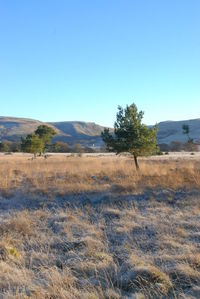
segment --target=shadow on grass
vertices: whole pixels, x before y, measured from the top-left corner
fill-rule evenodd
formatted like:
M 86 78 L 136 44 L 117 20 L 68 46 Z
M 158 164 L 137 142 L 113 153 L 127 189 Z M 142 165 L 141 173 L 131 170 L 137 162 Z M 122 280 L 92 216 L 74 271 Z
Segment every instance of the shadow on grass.
M 14 211 L 31 210 L 35 210 L 43 208 L 52 209 L 72 207 L 72 208 L 90 206 L 94 207 L 107 206 L 112 206 L 114 205 L 122 208 L 123 207 L 133 206 L 137 203 L 147 202 L 151 203 L 151 201 L 163 202 L 170 205 L 178 205 L 182 201 L 189 198 L 195 197 L 199 197 L 199 189 L 187 190 L 183 188 L 178 190 L 166 189 L 151 189 L 147 188 L 140 193 L 134 193 L 124 194 L 120 192 L 109 192 L 86 192 L 75 194 L 69 194 L 67 193 L 63 195 L 49 194 L 43 194 L 39 192 L 29 193 L 24 193 L 19 190 L 13 194 L 9 196 L 0 195 L 0 213 L 2 214 L 8 212 Z

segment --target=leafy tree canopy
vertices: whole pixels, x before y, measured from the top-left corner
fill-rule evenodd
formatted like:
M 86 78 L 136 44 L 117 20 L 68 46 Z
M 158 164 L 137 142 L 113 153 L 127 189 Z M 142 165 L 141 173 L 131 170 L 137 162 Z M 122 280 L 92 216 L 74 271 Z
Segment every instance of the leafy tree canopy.
M 33 153 L 35 157 L 37 153 L 44 153 L 44 152 L 46 148 L 50 143 L 51 139 L 56 133 L 54 129 L 45 125 L 40 125 L 35 131 L 33 134 L 30 134 L 25 137 L 27 138 L 22 138 L 21 147 L 22 151 L 24 152 Z
M 0 143 L 0 152 L 8 152 L 9 150 L 9 145 L 5 142 L 4 141 Z
M 137 107 L 134 103 L 128 107 L 128 104 L 124 110 L 120 105 L 118 108 L 118 112 L 116 117 L 116 121 L 114 125 L 114 134 L 110 134 L 109 129 L 104 129 L 101 135 L 103 140 L 107 146 L 107 150 L 116 152 L 118 154 L 124 152 L 129 152 L 134 158 L 135 164 L 138 170 L 139 166 L 136 158 L 140 156 L 145 156 L 155 154 L 158 150 L 156 138 L 157 134 L 157 126 L 150 128 L 142 123 L 143 115 L 144 115 L 143 111 L 138 111 Z
M 188 135 L 190 131 L 189 126 L 190 125 L 184 124 L 182 126 L 183 134 L 187 134 Z
M 193 140 L 190 136 L 190 129 L 189 125 L 185 124 L 182 125 L 183 134 L 187 135 L 188 139 L 188 141 L 189 143 L 193 143 Z
M 44 150 L 44 144 L 43 140 L 38 136 L 40 135 L 34 134 L 30 134 L 25 137 L 27 138 L 22 138 L 21 146 L 22 152 L 33 153 L 35 157 L 37 153 L 42 153 Z
M 46 146 L 50 144 L 50 141 L 53 136 L 57 134 L 56 133 L 54 129 L 48 126 L 44 125 L 41 125 L 36 129 L 35 134 L 39 135 L 39 136 L 43 141 L 45 145 Z

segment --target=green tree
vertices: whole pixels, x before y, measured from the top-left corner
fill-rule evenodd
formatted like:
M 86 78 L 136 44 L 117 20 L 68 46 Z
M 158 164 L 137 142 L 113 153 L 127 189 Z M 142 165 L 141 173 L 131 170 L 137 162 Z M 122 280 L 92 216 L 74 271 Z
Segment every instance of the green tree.
M 43 141 L 44 145 L 44 151 L 50 144 L 51 138 L 56 135 L 56 131 L 52 128 L 48 126 L 45 125 L 41 125 L 36 129 L 35 134 L 39 136 L 39 138 Z
M 50 143 L 51 139 L 56 133 L 54 129 L 45 125 L 40 125 L 35 131 L 33 134 L 30 134 L 25 137 L 27 138 L 22 138 L 21 144 L 21 148 L 23 152 L 33 153 L 35 157 L 37 154 L 38 153 L 44 153 L 45 150 Z
M 33 153 L 35 157 L 39 153 L 44 153 L 45 150 L 50 143 L 51 139 L 56 133 L 54 129 L 45 125 L 42 125 L 38 127 L 33 134 L 30 134 L 28 135 L 24 138 L 22 138 L 21 147 L 22 151 L 25 152 L 29 153 Z
M 4 141 L 0 143 L 0 152 L 8 152 L 9 150 L 9 145 Z
M 37 154 L 43 152 L 44 150 L 44 143 L 42 139 L 37 134 L 33 133 L 28 135 L 24 138 L 22 138 L 21 147 L 21 148 L 23 152 L 31 153 L 35 154 L 34 155 L 35 158 Z
M 193 140 L 190 136 L 190 129 L 189 125 L 185 124 L 182 125 L 183 134 L 187 135 L 188 141 L 189 143 L 193 143 Z
M 139 167 L 137 158 L 140 156 L 146 156 L 154 154 L 158 151 L 157 140 L 156 142 L 157 130 L 157 126 L 150 128 L 143 124 L 142 123 L 143 115 L 144 115 L 143 111 L 138 111 L 137 107 L 134 103 L 128 107 L 128 104 L 124 110 L 120 105 L 118 108 L 118 112 L 116 117 L 116 121 L 114 125 L 114 134 L 110 134 L 109 129 L 104 129 L 101 135 L 103 140 L 107 147 L 108 151 L 113 151 L 117 154 L 124 152 L 129 152 L 134 158 L 136 168 L 138 171 Z

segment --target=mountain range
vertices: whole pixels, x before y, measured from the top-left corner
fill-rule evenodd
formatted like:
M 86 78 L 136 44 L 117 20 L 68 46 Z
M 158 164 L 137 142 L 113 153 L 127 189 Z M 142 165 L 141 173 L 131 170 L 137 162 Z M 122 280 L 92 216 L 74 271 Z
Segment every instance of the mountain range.
M 45 124 L 52 127 L 56 130 L 57 134 L 52 141 L 62 141 L 66 142 L 70 145 L 76 143 L 80 143 L 85 146 L 93 146 L 98 147 L 102 145 L 103 143 L 100 136 L 102 131 L 103 131 L 104 127 L 94 123 L 89 122 L 75 121 L 51 122 L 44 123 L 38 120 L 22 118 L 8 117 L 0 117 L 0 140 L 15 141 L 19 141 L 21 137 L 33 132 L 39 125 Z M 190 129 L 190 137 L 197 141 L 200 141 L 200 119 L 191 119 L 193 120 L 175 121 L 165 121 L 158 123 L 158 132 L 157 139 L 159 144 L 165 143 L 169 144 L 173 141 L 179 141 L 183 142 L 187 140 L 187 136 L 184 135 L 182 131 L 182 125 L 185 124 L 189 125 Z
M 57 135 L 53 138 L 53 142 L 57 141 L 61 141 L 66 142 L 70 145 L 77 143 L 80 143 L 85 146 L 101 146 L 103 143 L 100 135 L 104 128 L 101 126 L 94 123 L 77 121 L 50 122 L 42 122 L 38 120 L 28 119 L 24 118 L 6 117 L 0 117 L 0 140 L 11 141 L 20 141 L 21 137 L 23 137 L 35 131 L 38 126 L 44 124 L 50 126 L 55 129 Z

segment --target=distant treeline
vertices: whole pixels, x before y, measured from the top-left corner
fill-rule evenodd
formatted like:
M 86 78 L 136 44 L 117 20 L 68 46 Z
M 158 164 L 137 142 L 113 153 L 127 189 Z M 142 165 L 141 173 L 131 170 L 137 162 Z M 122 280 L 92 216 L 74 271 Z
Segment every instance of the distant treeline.
M 50 144 L 46 150 L 46 152 L 61 153 L 91 153 L 106 152 L 106 150 L 105 146 L 98 147 L 88 146 L 84 146 L 79 143 L 74 143 L 74 144 L 70 146 L 67 142 L 58 141 L 57 142 Z M 166 143 L 160 144 L 158 145 L 160 149 L 161 152 L 178 152 L 182 151 L 195 152 L 199 151 L 200 147 L 199 145 L 189 142 L 181 143 L 183 142 L 177 141 L 173 141 L 169 144 L 164 144 Z M 20 142 L 4 141 L 0 142 L 0 152 L 20 152 L 22 151 Z
M 57 142 L 50 144 L 46 150 L 46 152 L 61 153 L 91 153 L 102 152 L 106 152 L 105 146 L 99 147 L 99 148 L 91 146 L 84 146 L 79 143 L 74 143 L 74 144 L 70 146 L 68 143 L 60 141 L 57 141 Z M 0 152 L 20 152 L 22 151 L 21 146 L 21 142 L 3 141 L 1 142 L 0 143 Z
M 195 152 L 199 151 L 199 145 L 192 142 L 187 142 L 183 143 L 179 141 L 173 141 L 169 144 L 164 144 L 166 143 L 160 144 L 159 143 L 160 150 L 163 152 L 169 152 L 167 151 L 174 152 L 179 152 L 183 151 L 190 152 Z

